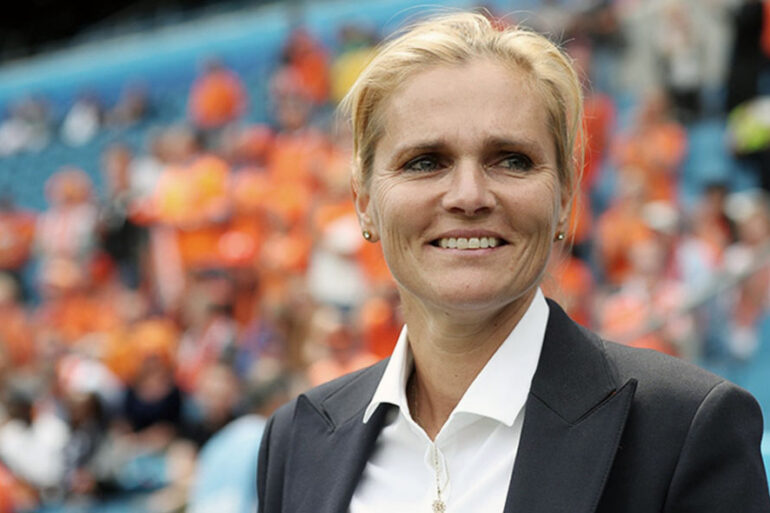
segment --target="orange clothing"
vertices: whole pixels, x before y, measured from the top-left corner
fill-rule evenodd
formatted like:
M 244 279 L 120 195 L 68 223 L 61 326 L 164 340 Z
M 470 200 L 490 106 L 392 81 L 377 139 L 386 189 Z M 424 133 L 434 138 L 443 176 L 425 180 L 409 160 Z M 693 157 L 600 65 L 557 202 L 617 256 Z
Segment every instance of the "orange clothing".
M 239 77 L 232 71 L 220 68 L 209 72 L 197 79 L 194 83 L 190 94 L 188 107 L 190 117 L 196 125 L 202 128 L 216 128 L 236 119 L 244 112 L 246 104 L 246 92 Z
M 162 318 L 143 320 L 131 326 L 121 326 L 109 333 L 105 347 L 103 361 L 108 368 L 125 383 L 129 383 L 133 381 L 142 361 L 149 356 L 159 357 L 172 368 L 175 361 L 179 334 L 176 327 L 170 320 Z
M 24 265 L 29 257 L 34 239 L 36 222 L 35 217 L 31 212 L 12 210 L 10 211 L 0 211 L 0 270 L 18 270 Z
M 760 46 L 765 56 L 770 57 L 770 1 L 764 0 L 763 3 L 763 14 L 762 29 L 760 37 Z
M 365 346 L 370 352 L 379 358 L 386 358 L 392 353 L 401 331 L 401 324 L 397 318 L 396 312 L 392 305 L 385 298 L 375 297 L 366 301 L 362 308 L 360 313 L 362 328 L 362 334 Z
M 599 217 L 597 229 L 596 243 L 607 280 L 610 284 L 619 284 L 623 282 L 630 269 L 630 262 L 629 257 L 631 248 L 636 244 L 652 236 L 652 232 L 640 216 L 640 212 L 633 212 L 621 205 L 616 205 L 607 210 Z
M 302 186 L 314 191 L 319 187 L 328 151 L 326 139 L 320 134 L 311 130 L 304 130 L 288 134 L 280 134 L 275 138 L 273 148 L 269 160 L 268 170 L 272 180 L 276 183 L 290 183 L 296 186 Z
M 373 244 L 369 242 L 361 246 L 357 254 L 357 257 L 360 264 L 371 284 L 376 285 L 392 285 L 394 282 L 391 274 L 384 257 L 380 243 Z
M 351 198 L 333 203 L 326 203 L 321 205 L 315 210 L 313 218 L 312 227 L 317 234 L 323 233 L 324 228 L 340 218 L 350 215 L 355 215 L 355 208 Z
M 29 511 L 36 509 L 37 503 L 36 492 L 28 485 L 19 480 L 8 468 L 0 463 L 0 513 L 16 513 L 20 511 Z
M 225 230 L 223 222 L 228 216 L 230 205 L 230 171 L 227 163 L 216 156 L 206 155 L 197 159 L 188 167 L 169 166 L 160 177 L 153 198 L 155 218 L 160 222 L 174 227 L 181 260 L 185 268 L 205 267 L 218 264 L 221 260 L 218 251 L 218 243 Z
M 19 306 L 11 304 L 12 305 L 0 305 L 0 341 L 11 365 L 15 368 L 20 368 L 33 363 L 36 357 L 35 336 L 34 328 L 24 309 Z
M 297 31 L 290 38 L 288 51 L 289 65 L 297 71 L 303 87 L 311 100 L 316 104 L 323 104 L 328 100 L 330 84 L 328 58 L 326 52 L 320 44 L 314 40 L 305 31 Z
M 123 324 L 117 306 L 106 301 L 101 297 L 95 296 L 80 292 L 73 292 L 44 303 L 37 311 L 38 326 L 54 335 L 56 339 L 67 345 L 73 345 L 80 341 L 85 335 L 96 333 L 109 333 Z
M 603 305 L 602 310 L 602 320 L 600 328 L 602 335 L 608 339 L 621 342 L 631 346 L 656 350 L 668 354 L 676 356 L 678 350 L 663 336 L 662 331 L 644 332 L 648 322 L 656 315 L 665 315 L 665 311 L 661 309 L 659 305 L 655 304 L 655 299 L 647 300 L 632 294 L 621 293 L 608 297 Z
M 634 172 L 645 186 L 647 191 L 649 201 L 661 200 L 677 204 L 677 183 L 676 176 L 687 152 L 687 134 L 684 128 L 676 122 L 670 121 L 664 121 L 642 127 L 630 135 L 619 140 L 617 151 L 617 157 L 622 169 L 626 172 Z
M 570 256 L 563 260 L 554 254 L 548 264 L 547 277 L 542 283 L 543 292 L 547 296 L 552 298 L 558 302 L 572 319 L 584 326 L 592 327 L 591 301 L 594 290 L 594 279 L 589 267 L 580 259 Z
M 220 250 L 220 241 L 226 232 L 223 226 L 215 225 L 181 230 L 177 231 L 177 241 L 182 264 L 187 269 L 198 269 L 210 267 L 218 267 L 222 262 L 222 254 Z
M 569 221 L 568 236 L 576 245 L 586 241 L 592 235 L 594 222 L 591 210 L 588 196 L 583 189 L 577 189 L 572 203 Z

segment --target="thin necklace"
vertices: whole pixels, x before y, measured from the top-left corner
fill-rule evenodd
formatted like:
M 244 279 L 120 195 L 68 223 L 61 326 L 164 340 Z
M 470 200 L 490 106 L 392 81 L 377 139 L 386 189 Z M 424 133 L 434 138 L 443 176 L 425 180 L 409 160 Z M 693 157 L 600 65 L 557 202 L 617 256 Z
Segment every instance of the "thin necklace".
M 440 481 L 440 469 L 438 455 L 438 451 L 435 442 L 431 441 L 432 462 L 436 484 L 436 499 L 433 501 L 432 506 L 433 513 L 445 513 L 446 509 L 446 505 L 442 497 L 442 493 Z M 416 389 L 416 380 L 413 373 L 408 384 L 411 391 L 414 420 L 420 425 L 422 424 L 417 412 L 418 408 L 418 403 Z

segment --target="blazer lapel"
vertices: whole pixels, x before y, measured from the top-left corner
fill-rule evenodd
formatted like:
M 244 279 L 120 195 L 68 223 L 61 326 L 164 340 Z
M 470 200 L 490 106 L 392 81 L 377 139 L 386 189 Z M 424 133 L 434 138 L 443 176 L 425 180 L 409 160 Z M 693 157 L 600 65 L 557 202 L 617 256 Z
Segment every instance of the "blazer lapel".
M 295 421 L 300 427 L 294 431 L 288 462 L 287 476 L 295 483 L 286 489 L 293 490 L 292 494 L 284 498 L 285 510 L 295 513 L 337 513 L 347 511 L 351 499 L 364 468 L 387 417 L 388 407 L 382 404 L 367 423 L 363 423 L 363 413 L 375 390 L 385 366 L 385 361 L 365 371 L 342 388 L 325 398 L 302 396 L 298 399 Z
M 594 511 L 600 498 L 620 440 L 636 387 L 636 381 L 632 380 L 619 387 L 605 357 L 600 340 L 570 320 L 555 303 L 550 303 L 550 314 L 540 358 L 525 411 L 525 419 L 504 513 L 530 512 L 535 513 L 589 513 Z

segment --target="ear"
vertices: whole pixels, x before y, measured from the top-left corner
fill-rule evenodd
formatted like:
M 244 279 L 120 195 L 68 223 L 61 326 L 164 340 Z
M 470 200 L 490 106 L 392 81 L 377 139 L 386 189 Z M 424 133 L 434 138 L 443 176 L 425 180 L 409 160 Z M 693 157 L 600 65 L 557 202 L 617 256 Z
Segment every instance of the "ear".
M 376 230 L 371 210 L 370 196 L 368 187 L 360 183 L 360 180 L 354 176 L 351 179 L 351 188 L 356 212 L 362 232 L 367 231 L 372 235 L 368 240 L 370 242 L 375 242 L 379 240 L 379 236 Z
M 571 229 L 571 221 L 573 217 L 573 209 L 576 205 L 575 203 L 578 192 L 570 187 L 562 186 L 560 196 L 560 212 L 557 227 L 557 232 L 561 232 L 569 236 Z

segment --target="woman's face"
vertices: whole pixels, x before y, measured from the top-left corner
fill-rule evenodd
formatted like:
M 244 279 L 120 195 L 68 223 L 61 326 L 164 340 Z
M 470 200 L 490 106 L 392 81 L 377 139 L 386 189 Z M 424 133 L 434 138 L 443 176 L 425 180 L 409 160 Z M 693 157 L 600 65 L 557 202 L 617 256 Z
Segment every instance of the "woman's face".
M 384 135 L 377 143 L 370 181 L 356 192 L 356 204 L 363 226 L 381 240 L 386 261 L 403 295 L 410 295 L 426 306 L 446 312 L 495 312 L 529 300 L 541 278 L 553 240 L 569 201 L 569 194 L 560 187 L 553 138 L 548 128 L 546 111 L 528 76 L 491 61 L 479 59 L 463 65 L 440 65 L 409 77 L 382 106 Z

